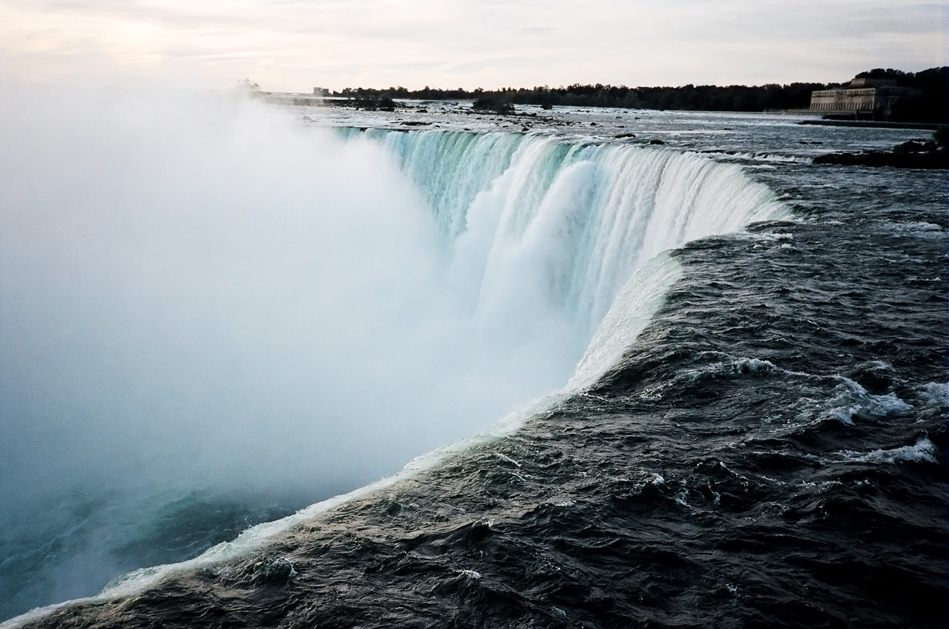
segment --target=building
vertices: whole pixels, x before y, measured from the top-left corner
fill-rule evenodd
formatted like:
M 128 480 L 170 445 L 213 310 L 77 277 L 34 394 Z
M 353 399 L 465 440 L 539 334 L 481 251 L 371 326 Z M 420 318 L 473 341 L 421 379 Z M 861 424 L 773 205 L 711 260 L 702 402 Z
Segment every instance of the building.
M 852 117 L 858 119 L 885 119 L 890 117 L 894 105 L 901 101 L 920 97 L 922 93 L 918 89 L 898 87 L 896 79 L 857 77 L 850 82 L 849 87 L 825 90 L 816 90 L 811 94 L 810 111 L 822 113 L 830 117 Z

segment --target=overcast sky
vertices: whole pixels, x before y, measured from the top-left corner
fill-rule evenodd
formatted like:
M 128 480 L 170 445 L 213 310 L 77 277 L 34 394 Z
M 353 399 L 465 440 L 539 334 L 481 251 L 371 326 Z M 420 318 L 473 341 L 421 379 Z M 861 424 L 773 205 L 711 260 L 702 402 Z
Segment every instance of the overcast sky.
M 743 84 L 802 81 L 845 81 L 857 72 L 879 66 L 914 71 L 947 64 L 947 3 L 899 0 L 423 0 L 0 0 L 0 78 L 48 82 L 70 82 L 142 80 L 212 88 L 230 87 L 247 76 L 267 90 L 308 91 L 314 86 L 329 87 L 487 87 L 604 83 L 632 85 Z

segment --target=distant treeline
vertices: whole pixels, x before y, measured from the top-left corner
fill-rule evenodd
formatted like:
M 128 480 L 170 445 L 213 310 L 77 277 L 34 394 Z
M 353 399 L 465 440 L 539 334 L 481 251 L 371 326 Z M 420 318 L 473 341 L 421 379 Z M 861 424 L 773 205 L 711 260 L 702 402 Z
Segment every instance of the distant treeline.
M 386 108 L 391 107 L 394 99 L 447 100 L 472 100 L 483 109 L 504 111 L 517 104 L 531 104 L 548 108 L 559 105 L 665 110 L 760 112 L 766 110 L 805 109 L 809 107 L 811 91 L 841 87 L 846 84 L 792 83 L 787 85 L 737 86 L 628 87 L 624 86 L 575 84 L 565 87 L 504 88 L 492 91 L 478 89 L 467 91 L 461 88 L 448 90 L 426 87 L 420 90 L 409 90 L 403 87 L 383 89 L 347 88 L 332 95 L 351 98 L 354 102 Z M 857 76 L 895 78 L 900 86 L 919 88 L 924 95 L 918 101 L 901 106 L 893 117 L 909 121 L 945 121 L 949 110 L 949 68 L 943 67 L 912 73 L 889 69 L 874 69 Z
M 912 122 L 936 122 L 945 124 L 949 118 L 949 67 L 940 67 L 913 73 L 890 69 L 876 69 L 858 74 L 857 77 L 896 79 L 898 86 L 919 89 L 923 95 L 918 99 L 900 102 L 895 105 L 891 119 L 895 121 Z

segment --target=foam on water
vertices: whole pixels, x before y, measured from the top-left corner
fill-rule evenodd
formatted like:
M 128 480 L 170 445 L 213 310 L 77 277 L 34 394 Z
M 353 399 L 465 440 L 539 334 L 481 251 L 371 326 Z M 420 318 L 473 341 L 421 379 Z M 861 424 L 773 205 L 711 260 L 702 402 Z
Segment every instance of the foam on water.
M 927 403 L 944 406 L 949 404 L 949 383 L 944 383 L 932 382 L 925 385 L 921 391 L 921 396 Z
M 911 406 L 892 393 L 881 395 L 870 394 L 866 389 L 857 383 L 841 377 L 841 383 L 835 388 L 834 397 L 829 404 L 830 408 L 825 411 L 827 417 L 838 421 L 846 425 L 852 425 L 855 418 L 881 418 L 911 410 Z
M 882 450 L 875 450 L 868 453 L 859 453 L 851 451 L 846 451 L 841 453 L 846 459 L 861 462 L 887 464 L 910 463 L 937 463 L 935 445 L 926 437 L 919 439 L 913 446 L 903 446 L 898 448 Z

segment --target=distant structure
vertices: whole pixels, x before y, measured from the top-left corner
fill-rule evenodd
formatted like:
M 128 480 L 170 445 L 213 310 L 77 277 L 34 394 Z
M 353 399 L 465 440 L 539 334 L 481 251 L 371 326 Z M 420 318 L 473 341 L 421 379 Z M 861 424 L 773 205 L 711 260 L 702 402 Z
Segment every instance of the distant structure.
M 825 114 L 825 117 L 844 117 L 858 119 L 887 119 L 891 116 L 894 105 L 898 102 L 920 97 L 922 91 L 911 88 L 898 87 L 896 79 L 886 78 L 856 77 L 850 83 L 848 87 L 834 89 L 813 91 L 811 96 L 810 111 Z
M 314 87 L 313 90 L 313 95 L 319 97 L 323 97 L 328 96 L 328 90 L 325 89 L 320 87 Z

